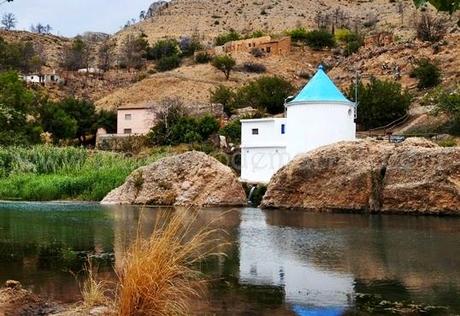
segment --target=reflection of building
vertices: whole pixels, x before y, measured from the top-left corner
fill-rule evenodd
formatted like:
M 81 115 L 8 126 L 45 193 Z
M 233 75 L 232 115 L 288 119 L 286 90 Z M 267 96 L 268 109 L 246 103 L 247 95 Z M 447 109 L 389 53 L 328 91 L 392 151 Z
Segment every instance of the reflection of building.
M 250 284 L 280 286 L 284 288 L 286 301 L 291 304 L 297 304 L 321 307 L 322 306 L 349 306 L 349 294 L 353 292 L 353 276 L 345 273 L 333 273 L 329 271 L 320 269 L 308 260 L 296 255 L 296 252 L 300 252 L 304 249 L 294 247 L 306 242 L 303 230 L 287 229 L 266 224 L 264 212 L 257 210 L 252 210 L 242 215 L 243 219 L 240 229 L 240 282 Z M 311 238 L 311 243 L 320 244 L 321 240 Z M 318 238 L 319 236 L 311 236 Z
M 155 118 L 155 114 L 153 110 L 151 105 L 147 104 L 139 104 L 135 105 L 126 105 L 118 107 L 117 112 L 117 134 L 122 135 L 144 135 L 148 133 L 154 124 Z
M 355 104 L 349 101 L 339 90 L 325 72 L 321 65 L 317 73 L 303 89 L 291 101 L 286 104 L 286 118 L 280 118 L 242 120 L 242 131 L 241 142 L 242 164 L 241 179 L 246 182 L 253 183 L 268 183 L 273 175 L 297 155 L 311 151 L 320 147 L 341 141 L 354 140 L 356 136 L 355 111 Z

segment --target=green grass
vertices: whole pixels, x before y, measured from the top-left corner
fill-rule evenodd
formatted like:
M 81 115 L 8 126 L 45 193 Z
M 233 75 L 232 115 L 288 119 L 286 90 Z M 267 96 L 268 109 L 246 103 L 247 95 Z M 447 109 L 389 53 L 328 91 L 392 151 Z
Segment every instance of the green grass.
M 0 199 L 37 201 L 66 200 L 100 201 L 112 190 L 122 184 L 130 173 L 139 167 L 145 165 L 165 156 L 164 152 L 159 152 L 151 156 L 143 158 L 133 158 L 118 154 L 69 147 L 61 148 L 46 146 L 37 146 L 30 148 L 23 148 L 13 147 L 0 149 Z

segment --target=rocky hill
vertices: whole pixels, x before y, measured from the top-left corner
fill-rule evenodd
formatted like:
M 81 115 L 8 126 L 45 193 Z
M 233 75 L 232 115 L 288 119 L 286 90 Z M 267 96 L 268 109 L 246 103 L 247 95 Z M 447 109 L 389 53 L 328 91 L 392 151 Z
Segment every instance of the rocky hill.
M 392 27 L 401 23 L 401 16 L 405 16 L 408 23 L 415 9 L 412 1 L 404 0 L 401 8 L 398 2 L 386 0 L 344 0 L 340 1 L 330 0 L 257 0 L 253 1 L 241 0 L 172 0 L 166 5 L 156 5 L 155 14 L 141 22 L 119 32 L 116 36 L 122 38 L 128 34 L 134 32 L 143 31 L 151 42 L 164 37 L 177 37 L 199 33 L 203 39 L 210 41 L 222 32 L 233 29 L 243 33 L 261 30 L 270 33 L 279 33 L 299 26 L 314 27 L 327 16 L 351 25 L 366 23 L 378 26 Z

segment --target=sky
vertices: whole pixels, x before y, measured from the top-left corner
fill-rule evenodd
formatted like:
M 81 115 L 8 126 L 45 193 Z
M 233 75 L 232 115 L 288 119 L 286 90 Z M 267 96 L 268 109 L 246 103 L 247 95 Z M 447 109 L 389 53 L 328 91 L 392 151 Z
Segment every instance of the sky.
M 109 33 L 111 34 L 117 32 L 130 18 L 138 18 L 140 11 L 148 9 L 149 5 L 156 0 L 15 0 L 12 2 L 0 5 L 0 15 L 7 13 L 13 13 L 18 21 L 16 29 L 29 30 L 31 25 L 39 23 L 48 24 L 53 28 L 52 33 L 59 35 L 71 37 L 89 31 Z

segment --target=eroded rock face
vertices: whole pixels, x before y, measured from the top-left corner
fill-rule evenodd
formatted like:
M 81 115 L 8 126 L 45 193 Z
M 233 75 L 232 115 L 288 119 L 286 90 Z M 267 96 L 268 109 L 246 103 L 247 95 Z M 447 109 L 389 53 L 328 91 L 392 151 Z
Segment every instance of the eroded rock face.
M 245 191 L 232 170 L 215 159 L 201 152 L 192 151 L 176 156 L 163 159 L 148 166 L 140 168 L 132 173 L 124 184 L 110 193 L 102 202 L 102 204 L 124 204 L 194 206 L 238 206 L 246 204 L 246 196 Z
M 395 145 L 384 142 L 366 141 L 345 142 L 324 147 L 299 157 L 283 168 L 273 177 L 262 203 L 262 207 L 269 208 L 279 207 L 318 210 L 340 210 L 386 212 L 460 213 L 460 148 L 442 148 L 431 142 L 421 139 L 410 139 L 399 145 Z

